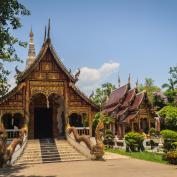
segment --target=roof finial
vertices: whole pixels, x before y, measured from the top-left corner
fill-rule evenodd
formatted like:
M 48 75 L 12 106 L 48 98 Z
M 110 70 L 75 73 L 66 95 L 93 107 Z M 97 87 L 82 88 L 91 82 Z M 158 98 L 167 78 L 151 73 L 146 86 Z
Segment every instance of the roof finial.
M 120 87 L 121 83 L 119 72 L 118 73 L 118 87 Z
M 30 38 L 29 47 L 28 52 L 28 56 L 26 66 L 28 67 L 34 62 L 36 55 L 35 50 L 33 37 L 34 37 L 32 30 L 32 26 L 30 30 L 30 36 L 29 34 Z
M 30 33 L 29 37 L 30 35 L 30 39 L 33 38 L 34 34 L 33 36 L 32 27 L 31 25 Z
M 129 90 L 131 87 L 131 76 L 129 72 L 128 83 Z
M 46 25 L 45 27 L 44 38 L 44 43 L 46 40 Z
M 50 39 L 50 19 L 49 17 L 48 26 L 48 36 L 47 37 L 49 41 Z

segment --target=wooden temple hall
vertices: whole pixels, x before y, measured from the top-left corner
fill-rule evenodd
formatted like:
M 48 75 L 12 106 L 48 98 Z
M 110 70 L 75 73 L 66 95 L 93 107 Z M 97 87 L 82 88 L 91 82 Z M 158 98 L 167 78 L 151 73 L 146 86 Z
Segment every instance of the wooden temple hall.
M 128 83 L 122 86 L 119 85 L 119 88 L 118 88 L 112 92 L 105 105 L 103 109 L 104 113 L 109 115 L 115 119 L 114 123 L 110 126 L 115 135 L 119 138 L 123 138 L 124 134 L 130 131 L 135 131 L 147 133 L 151 127 L 155 127 L 155 116 L 157 116 L 154 110 L 152 105 L 148 99 L 148 97 L 146 91 L 139 92 L 138 87 L 138 80 L 135 88 L 131 88 L 130 81 L 130 77 L 129 75 Z
M 68 125 L 76 127 L 82 131 L 88 131 L 84 133 L 92 135 L 92 120 L 95 113 L 100 109 L 86 96 L 75 85 L 78 80 L 80 70 L 74 75 L 71 74 L 71 70 L 68 70 L 57 55 L 52 45 L 50 34 L 50 20 L 49 22 L 48 29 L 45 28 L 44 40 L 42 46 L 38 55 L 36 56 L 32 29 L 30 33 L 30 38 L 28 56 L 25 71 L 19 71 L 16 67 L 16 72 L 17 86 L 4 96 L 0 98 L 0 119 L 10 136 L 13 131 L 17 131 L 25 125 L 28 125 L 28 136 L 30 139 L 45 138 L 61 138 L 65 136 L 65 130 Z

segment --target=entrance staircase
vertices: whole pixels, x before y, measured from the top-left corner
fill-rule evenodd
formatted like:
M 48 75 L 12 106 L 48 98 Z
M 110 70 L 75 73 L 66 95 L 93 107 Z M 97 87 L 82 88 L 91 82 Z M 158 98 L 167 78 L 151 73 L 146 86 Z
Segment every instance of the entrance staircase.
M 46 163 L 62 162 L 67 161 L 74 161 L 87 160 L 87 158 L 70 145 L 66 140 L 48 139 L 42 139 L 38 140 L 28 140 L 28 141 L 27 145 L 23 153 L 16 163 L 17 165 L 22 164 L 27 164 Z

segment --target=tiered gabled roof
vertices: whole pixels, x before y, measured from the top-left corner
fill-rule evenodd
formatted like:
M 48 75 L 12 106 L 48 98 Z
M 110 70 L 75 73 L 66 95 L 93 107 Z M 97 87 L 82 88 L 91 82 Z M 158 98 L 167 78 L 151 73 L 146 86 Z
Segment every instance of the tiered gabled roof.
M 104 106 L 104 112 L 110 112 L 114 111 L 115 108 L 120 104 L 122 99 L 124 99 L 125 95 L 127 92 L 128 86 L 126 85 L 124 85 L 122 86 L 117 89 L 113 91 L 112 92 L 108 100 Z
M 139 109 L 143 102 L 143 101 L 147 101 L 147 102 L 150 107 L 151 110 L 152 106 L 152 104 L 151 106 L 148 100 L 146 91 L 138 92 L 137 88 L 130 89 L 132 88 L 128 87 L 130 85 L 129 83 L 127 84 L 122 86 L 112 92 L 108 100 L 104 106 L 103 111 L 108 114 L 119 120 L 121 122 L 128 122 L 136 117 L 139 112 Z

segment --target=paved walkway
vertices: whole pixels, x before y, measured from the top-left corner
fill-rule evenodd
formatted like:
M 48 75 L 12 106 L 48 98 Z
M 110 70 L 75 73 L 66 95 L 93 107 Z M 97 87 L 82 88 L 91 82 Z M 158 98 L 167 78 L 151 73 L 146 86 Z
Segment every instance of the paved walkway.
M 19 176 L 23 177 L 27 176 L 40 177 L 92 177 L 177 177 L 177 166 L 159 164 L 145 161 L 127 158 L 121 158 L 122 156 L 120 158 L 115 160 L 97 161 L 81 161 L 69 162 L 57 163 L 39 164 L 27 166 L 16 166 L 9 169 L 0 170 L 0 176 L 12 176 L 14 177 Z

